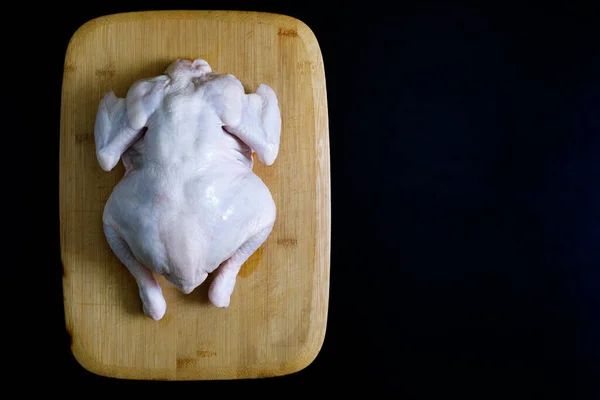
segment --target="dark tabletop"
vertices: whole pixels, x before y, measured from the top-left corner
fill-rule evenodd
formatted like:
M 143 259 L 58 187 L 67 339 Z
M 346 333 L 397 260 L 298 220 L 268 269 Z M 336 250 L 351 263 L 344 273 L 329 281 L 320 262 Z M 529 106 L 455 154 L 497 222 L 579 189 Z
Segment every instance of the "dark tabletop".
M 600 369 L 600 157 L 600 12 L 576 7 L 438 6 L 409 2 L 394 11 L 376 2 L 362 2 L 360 7 L 338 6 L 329 11 L 317 4 L 293 2 L 277 7 L 225 3 L 212 4 L 175 2 L 169 9 L 239 9 L 277 12 L 301 19 L 312 29 L 320 43 L 325 65 L 330 125 L 332 200 L 332 240 L 330 305 L 326 339 L 318 358 L 305 370 L 286 377 L 253 381 L 168 383 L 119 381 L 95 376 L 82 369 L 71 356 L 64 326 L 58 229 L 58 148 L 62 63 L 69 38 L 79 26 L 91 18 L 115 12 L 166 8 L 167 4 L 131 7 L 88 4 L 72 16 L 63 15 L 58 23 L 47 20 L 36 28 L 47 30 L 38 44 L 49 52 L 44 64 L 54 78 L 43 91 L 52 105 L 38 135 L 47 141 L 42 169 L 48 173 L 46 200 L 33 212 L 49 221 L 38 228 L 49 245 L 34 268 L 43 272 L 43 313 L 48 321 L 36 325 L 37 358 L 27 374 L 42 378 L 47 370 L 53 373 L 52 387 L 66 391 L 77 381 L 90 391 L 130 389 L 144 394 L 167 390 L 200 397 L 231 390 L 283 396 L 282 390 L 320 392 L 319 388 L 384 390 L 406 398 L 471 394 L 484 400 L 502 392 L 504 398 L 587 398 Z

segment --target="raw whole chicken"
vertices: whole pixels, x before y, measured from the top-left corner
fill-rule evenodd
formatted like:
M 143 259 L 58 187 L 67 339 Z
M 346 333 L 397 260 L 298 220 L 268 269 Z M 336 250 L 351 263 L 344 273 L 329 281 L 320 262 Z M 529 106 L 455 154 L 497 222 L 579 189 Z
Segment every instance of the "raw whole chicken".
M 164 74 L 135 82 L 128 91 L 125 98 L 119 98 L 111 91 L 100 102 L 94 129 L 97 160 L 104 171 L 111 171 L 121 159 L 126 171 L 106 202 L 103 214 L 104 234 L 111 249 L 137 282 L 144 313 L 154 320 L 160 320 L 166 312 L 166 302 L 153 273 L 162 275 L 182 292 L 188 294 L 201 284 L 215 270 L 215 277 L 209 288 L 209 300 L 216 307 L 228 307 L 241 265 L 265 242 L 272 230 L 276 216 L 276 207 L 269 189 L 253 171 L 253 153 L 264 164 L 271 166 L 278 157 L 281 125 L 280 111 L 276 94 L 268 85 L 260 84 L 254 93 L 246 94 L 242 85 L 233 75 L 214 73 L 206 61 L 177 59 L 168 66 Z

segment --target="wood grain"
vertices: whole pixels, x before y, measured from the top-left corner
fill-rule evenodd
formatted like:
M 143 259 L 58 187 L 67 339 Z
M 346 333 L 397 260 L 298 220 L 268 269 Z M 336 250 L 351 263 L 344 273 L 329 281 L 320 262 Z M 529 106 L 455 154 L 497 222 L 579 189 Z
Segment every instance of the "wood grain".
M 89 21 L 77 30 L 70 42 L 66 53 L 62 94 L 60 161 L 60 223 L 65 315 L 67 328 L 72 338 L 72 352 L 80 364 L 93 373 L 111 377 L 132 379 L 195 380 L 268 377 L 293 373 L 309 365 L 320 351 L 325 335 L 329 290 L 330 222 L 329 143 L 325 79 L 322 56 L 315 36 L 305 24 L 293 17 L 256 12 L 200 11 L 154 11 L 110 15 Z M 111 89 L 122 98 L 133 81 L 162 73 L 168 64 L 178 58 L 205 58 L 215 71 L 234 74 L 252 92 L 261 82 L 270 85 L 278 95 L 283 123 L 279 157 L 273 166 L 267 167 L 256 161 L 255 170 L 271 190 L 278 209 L 278 216 L 271 236 L 241 269 L 229 309 L 217 309 L 208 302 L 207 291 L 211 278 L 189 295 L 183 295 L 163 278 L 159 278 L 167 303 L 167 313 L 161 321 L 156 322 L 144 316 L 135 281 L 111 251 L 102 232 L 101 216 L 105 202 L 124 172 L 122 164 L 109 173 L 102 171 L 95 156 L 93 128 L 99 100 Z

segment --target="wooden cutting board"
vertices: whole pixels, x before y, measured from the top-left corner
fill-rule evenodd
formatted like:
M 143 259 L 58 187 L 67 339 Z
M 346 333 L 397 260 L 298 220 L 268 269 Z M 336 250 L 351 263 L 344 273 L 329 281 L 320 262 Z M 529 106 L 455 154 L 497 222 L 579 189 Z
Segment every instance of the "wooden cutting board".
M 133 379 L 186 380 L 229 379 L 267 377 L 293 373 L 309 365 L 320 351 L 325 335 L 329 289 L 330 223 L 330 189 L 328 119 L 323 61 L 317 40 L 309 27 L 295 18 L 267 13 L 211 11 L 154 11 L 111 15 L 88 21 L 72 37 L 66 53 L 62 94 L 60 159 L 60 221 L 66 327 L 72 338 L 72 352 L 79 363 L 89 371 L 103 376 Z M 158 323 L 144 316 L 135 281 L 109 248 L 103 234 L 101 218 L 105 202 L 124 172 L 122 164 L 110 172 L 102 172 L 95 155 L 93 128 L 99 101 L 111 89 L 122 98 L 133 81 L 161 74 L 173 59 L 199 57 L 207 60 L 214 71 L 233 74 L 252 92 L 260 82 L 270 85 L 278 95 L 282 116 L 281 146 L 278 160 L 268 168 L 255 159 L 255 171 L 271 190 L 278 209 L 277 220 L 269 240 L 242 266 L 229 309 L 217 309 L 209 303 L 207 293 L 211 278 L 189 295 L 182 294 L 163 278 L 159 278 L 167 304 L 166 315 Z

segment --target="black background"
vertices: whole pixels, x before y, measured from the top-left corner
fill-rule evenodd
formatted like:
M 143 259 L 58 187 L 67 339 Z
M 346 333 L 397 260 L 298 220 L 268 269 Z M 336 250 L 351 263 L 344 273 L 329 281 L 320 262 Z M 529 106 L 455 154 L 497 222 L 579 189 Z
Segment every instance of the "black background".
M 393 397 L 420 398 L 473 394 L 476 398 L 593 398 L 600 359 L 599 333 L 600 275 L 600 185 L 600 12 L 571 5 L 537 7 L 400 2 L 396 11 L 378 2 L 361 2 L 360 6 L 289 1 L 278 6 L 225 2 L 217 3 L 188 2 L 144 3 L 136 5 L 100 3 L 37 9 L 35 23 L 23 25 L 12 41 L 20 44 L 27 65 L 4 77 L 5 84 L 28 85 L 7 101 L 26 117 L 15 123 L 28 149 L 24 158 L 17 152 L 22 187 L 29 190 L 26 213 L 33 221 L 25 226 L 26 260 L 10 267 L 10 274 L 24 311 L 12 330 L 29 344 L 16 348 L 21 364 L 12 367 L 13 375 L 32 379 L 21 389 L 42 388 L 49 392 L 83 393 L 73 385 L 84 385 L 85 393 L 135 391 L 137 397 L 155 393 L 197 397 L 237 392 L 276 396 L 305 391 L 312 394 L 330 389 L 339 394 L 367 389 L 370 397 L 385 390 Z M 71 356 L 63 315 L 58 215 L 58 161 L 62 68 L 68 41 L 77 28 L 90 19 L 110 13 L 154 9 L 238 9 L 276 12 L 302 19 L 313 31 L 319 41 L 325 64 L 330 125 L 332 197 L 332 241 L 330 307 L 325 343 L 317 359 L 304 371 L 281 378 L 224 382 L 134 382 L 100 377 L 83 370 Z M 35 78 L 19 80 L 30 69 Z

